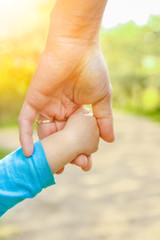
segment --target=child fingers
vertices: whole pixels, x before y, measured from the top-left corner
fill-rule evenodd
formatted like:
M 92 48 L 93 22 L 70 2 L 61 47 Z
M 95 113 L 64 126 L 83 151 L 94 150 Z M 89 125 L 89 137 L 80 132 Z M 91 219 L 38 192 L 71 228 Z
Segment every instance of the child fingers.
M 72 161 L 71 164 L 76 164 L 74 165 L 78 166 L 82 168 L 85 167 L 88 163 L 87 164 L 88 161 L 87 156 L 83 155 L 78 155 L 80 156 L 76 156 L 78 157 Z
M 62 168 L 56 172 L 56 174 L 60 174 L 63 173 L 63 172 L 65 168 L 64 167 Z
M 90 154 L 87 158 L 87 165 L 83 167 L 82 168 L 83 171 L 89 171 L 92 167 L 92 158 Z

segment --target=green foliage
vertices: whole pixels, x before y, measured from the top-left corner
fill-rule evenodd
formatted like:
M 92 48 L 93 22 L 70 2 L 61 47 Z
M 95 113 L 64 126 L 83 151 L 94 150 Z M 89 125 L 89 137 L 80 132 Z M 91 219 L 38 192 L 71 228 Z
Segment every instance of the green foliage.
M 113 87 L 113 105 L 117 108 L 123 108 L 128 110 L 134 112 L 149 116 L 156 116 L 155 120 L 160 120 L 160 46 L 159 42 L 160 36 L 160 16 L 152 16 L 149 21 L 148 24 L 142 27 L 138 27 L 132 22 L 117 27 L 108 31 L 102 31 L 101 36 L 101 46 L 106 60 L 108 64 L 111 79 Z
M 4 38 L 0 38 L 0 114 L 0 126 L 8 124 L 13 124 L 17 123 L 17 118 L 22 105 L 29 85 L 35 71 L 41 54 L 44 48 L 46 40 L 47 33 L 49 22 L 49 17 L 51 8 L 53 7 L 54 1 L 47 0 L 44 4 L 44 1 L 38 8 L 36 17 L 38 21 L 31 26 L 30 24 L 26 31 L 21 30 L 13 36 L 11 36 Z
M 2 43 L 2 49 L 0 57 L 0 63 L 1 61 L 0 68 L 0 113 L 1 111 L 0 123 L 9 122 L 16 122 L 18 114 L 21 108 L 26 92 L 35 70 L 37 65 L 41 50 L 40 46 L 43 46 L 37 39 L 37 37 L 30 37 L 30 41 L 26 41 L 28 36 L 26 36 L 21 39 L 12 40 L 3 47 Z M 37 43 L 35 44 L 36 39 Z
M 127 109 L 130 111 L 138 112 L 149 115 L 159 115 L 160 109 L 160 46 L 159 42 L 160 36 L 160 16 L 152 16 L 147 25 L 142 27 L 138 27 L 132 22 L 117 27 L 108 31 L 103 29 L 100 36 L 101 43 L 101 47 L 108 65 L 113 88 L 113 106 L 119 109 Z M 0 40 L 0 108 L 0 125 L 17 122 L 17 117 L 23 103 L 27 89 L 34 73 L 41 53 L 44 47 L 47 33 L 47 28 L 49 19 L 44 21 L 49 14 L 50 6 L 46 5 L 46 8 L 43 7 L 40 11 L 41 24 L 37 25 L 37 29 L 35 29 L 25 35 L 4 41 Z

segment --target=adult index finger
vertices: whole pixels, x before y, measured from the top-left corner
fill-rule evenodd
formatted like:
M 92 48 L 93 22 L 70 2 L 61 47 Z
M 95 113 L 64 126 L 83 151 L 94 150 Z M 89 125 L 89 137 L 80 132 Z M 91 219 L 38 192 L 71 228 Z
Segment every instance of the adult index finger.
M 25 101 L 22 108 L 18 119 L 19 131 L 19 137 L 21 145 L 23 149 L 23 152 L 26 157 L 30 157 L 33 153 L 34 148 L 33 143 L 33 136 L 32 138 L 33 132 L 33 124 L 36 119 L 37 111 L 30 105 Z

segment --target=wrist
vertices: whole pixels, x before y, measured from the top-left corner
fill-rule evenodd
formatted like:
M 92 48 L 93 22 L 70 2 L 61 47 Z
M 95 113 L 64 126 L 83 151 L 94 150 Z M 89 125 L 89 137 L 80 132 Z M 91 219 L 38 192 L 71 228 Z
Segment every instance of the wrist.
M 56 4 L 55 5 L 51 14 L 51 18 L 48 39 L 48 44 L 54 40 L 52 39 L 66 38 L 88 42 L 98 42 L 98 39 L 99 31 L 103 14 L 107 1 L 108 0 L 87 0 L 83 1 L 75 0 L 70 1 L 66 0 L 57 0 Z
M 62 45 L 67 44 L 67 46 L 86 46 L 86 47 L 99 44 L 99 29 L 97 32 L 94 28 L 93 30 L 90 25 L 83 30 L 83 26 L 78 25 L 80 26 L 75 25 L 75 23 L 66 25 L 65 21 L 63 25 L 62 21 L 60 25 L 58 25 L 56 24 L 56 20 L 54 21 L 53 19 L 54 23 L 55 24 L 51 24 L 52 26 L 49 31 L 47 40 L 46 45 L 46 50 L 49 50 L 56 49 Z
M 62 130 L 53 134 L 42 140 L 41 141 L 47 160 L 53 174 L 70 162 L 77 156 L 76 153 L 76 152 L 73 146 L 73 142 L 72 138 L 66 131 Z
M 65 19 L 61 19 L 61 21 L 59 16 L 54 16 L 54 13 L 50 23 L 51 28 L 49 31 L 49 36 L 48 40 L 51 39 L 58 39 L 62 38 L 65 39 L 80 40 L 86 42 L 90 42 L 97 43 L 99 39 L 100 22 L 98 21 L 90 22 L 92 21 L 86 20 L 85 23 L 81 22 L 82 21 L 75 16 L 72 16 L 72 20 L 71 20 L 67 22 L 66 21 Z

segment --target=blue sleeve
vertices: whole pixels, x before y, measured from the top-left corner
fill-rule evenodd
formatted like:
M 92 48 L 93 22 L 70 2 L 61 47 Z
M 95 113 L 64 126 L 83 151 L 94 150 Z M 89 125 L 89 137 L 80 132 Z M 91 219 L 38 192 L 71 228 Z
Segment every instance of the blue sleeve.
M 40 141 L 39 141 L 34 144 L 34 152 L 32 156 L 27 158 L 23 155 L 23 150 L 21 148 L 14 152 L 9 155 L 0 161 L 0 216 L 2 216 L 6 211 L 25 199 L 28 198 L 32 198 L 42 190 L 42 189 L 55 184 L 54 178 L 50 168 L 47 161 L 45 154 Z

